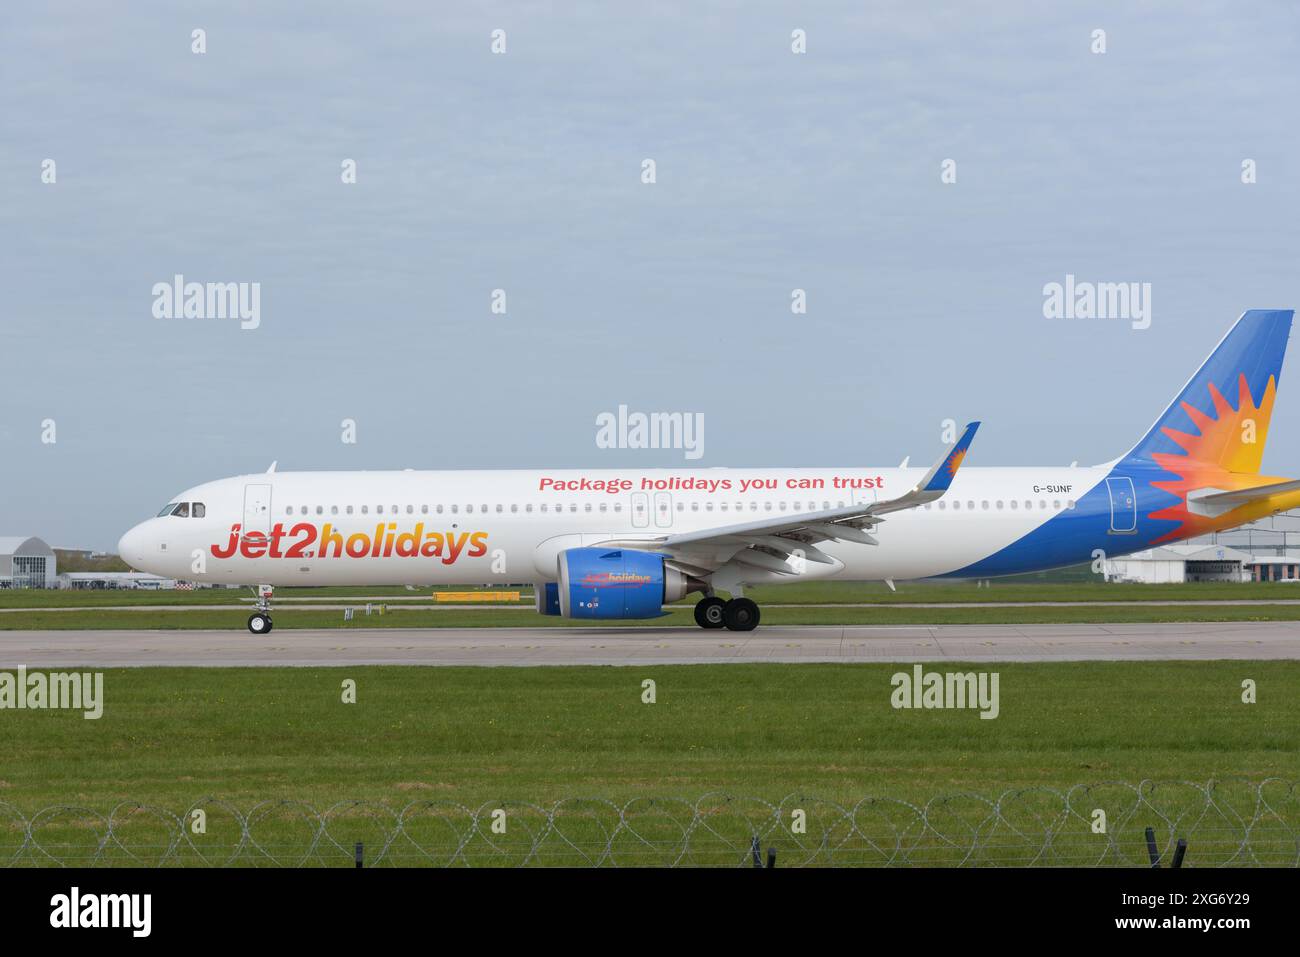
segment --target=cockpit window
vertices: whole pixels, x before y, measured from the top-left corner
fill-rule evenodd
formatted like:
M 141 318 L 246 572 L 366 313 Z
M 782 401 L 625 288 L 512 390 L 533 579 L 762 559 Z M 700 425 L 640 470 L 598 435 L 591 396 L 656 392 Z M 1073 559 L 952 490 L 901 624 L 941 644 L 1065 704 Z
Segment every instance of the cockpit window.
M 189 517 L 189 503 L 180 503 L 172 514 L 177 517 Z
M 176 509 L 178 503 L 169 503 L 161 509 L 157 517 L 161 517 L 171 515 Z
M 196 502 L 192 504 L 192 517 L 199 518 L 204 518 L 206 511 L 204 503 Z

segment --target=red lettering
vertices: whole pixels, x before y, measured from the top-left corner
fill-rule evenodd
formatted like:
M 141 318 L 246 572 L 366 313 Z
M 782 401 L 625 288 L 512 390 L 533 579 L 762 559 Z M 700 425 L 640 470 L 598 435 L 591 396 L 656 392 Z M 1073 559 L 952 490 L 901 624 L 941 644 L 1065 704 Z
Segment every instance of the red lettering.
M 354 533 L 348 539 L 346 543 L 345 548 L 347 555 L 352 558 L 358 558 L 365 557 L 370 551 L 371 543 L 368 535 L 364 533 Z
M 243 536 L 240 546 L 240 552 L 243 557 L 251 559 L 264 557 L 268 542 L 266 534 L 256 531 L 252 531 Z
M 443 563 L 449 565 L 455 562 L 459 556 L 469 536 L 468 533 L 461 532 L 458 536 L 453 533 L 447 533 L 447 540 L 448 554 L 442 558 Z
M 301 540 L 293 542 L 285 553 L 285 557 L 291 559 L 300 559 L 305 557 L 304 550 L 316 540 L 317 528 L 309 523 L 298 523 L 288 532 L 289 536 L 302 536 Z
M 225 559 L 233 556 L 237 548 L 237 544 L 239 536 L 240 524 L 237 523 L 232 525 L 228 544 L 224 548 L 216 544 L 209 547 L 210 554 L 219 559 Z

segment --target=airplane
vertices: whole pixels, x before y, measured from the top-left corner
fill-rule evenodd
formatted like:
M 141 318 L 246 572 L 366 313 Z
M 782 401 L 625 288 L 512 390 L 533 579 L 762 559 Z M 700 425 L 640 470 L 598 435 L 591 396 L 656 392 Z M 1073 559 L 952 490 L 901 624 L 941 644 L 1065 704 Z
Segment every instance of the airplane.
M 456 585 L 533 582 L 538 613 L 578 620 L 648 619 L 667 614 L 663 606 L 700 592 L 694 619 L 702 628 L 750 631 L 760 623 L 760 607 L 743 592 L 755 586 L 807 580 L 886 581 L 944 578 L 981 579 L 1096 561 L 1226 529 L 1300 506 L 1300 480 L 1259 474 L 1294 310 L 1249 310 L 1241 316 L 1160 417 L 1128 453 L 1093 467 L 962 468 L 980 423 L 971 422 L 932 467 L 774 468 L 275 472 L 235 476 L 189 488 L 120 538 L 119 555 L 136 569 L 189 581 L 257 586 L 258 601 L 246 625 L 253 634 L 268 634 L 275 586 Z

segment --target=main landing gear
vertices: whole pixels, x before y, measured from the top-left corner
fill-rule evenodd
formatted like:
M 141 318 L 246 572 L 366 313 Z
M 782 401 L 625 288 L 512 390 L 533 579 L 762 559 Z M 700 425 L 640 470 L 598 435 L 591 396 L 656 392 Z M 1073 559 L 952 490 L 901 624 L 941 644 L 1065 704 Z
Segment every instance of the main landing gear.
M 725 628 L 735 631 L 751 631 L 759 624 L 760 612 L 756 603 L 749 599 L 741 597 L 727 601 L 715 596 L 709 596 L 700 600 L 696 605 L 694 611 L 695 620 L 700 627 L 707 629 Z
M 265 635 L 273 629 L 273 622 L 270 614 L 273 591 L 273 586 L 259 586 L 258 592 L 257 611 L 248 618 L 247 627 L 250 632 L 255 635 Z

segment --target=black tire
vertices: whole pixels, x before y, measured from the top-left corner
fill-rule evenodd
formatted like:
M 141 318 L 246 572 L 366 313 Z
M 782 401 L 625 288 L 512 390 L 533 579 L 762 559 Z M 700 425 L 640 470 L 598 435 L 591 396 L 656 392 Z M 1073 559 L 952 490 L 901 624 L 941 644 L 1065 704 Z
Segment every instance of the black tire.
M 695 606 L 694 611 L 695 622 L 703 629 L 717 629 L 725 627 L 725 618 L 724 611 L 726 604 L 724 600 L 715 596 L 702 598 Z
M 247 623 L 248 630 L 255 635 L 263 635 L 267 634 L 271 631 L 273 626 L 272 621 L 269 615 L 258 612 L 250 616 Z
M 760 618 L 760 611 L 756 603 L 749 599 L 743 598 L 736 598 L 725 603 L 724 610 L 724 623 L 729 630 L 738 631 L 751 631 L 758 625 Z

